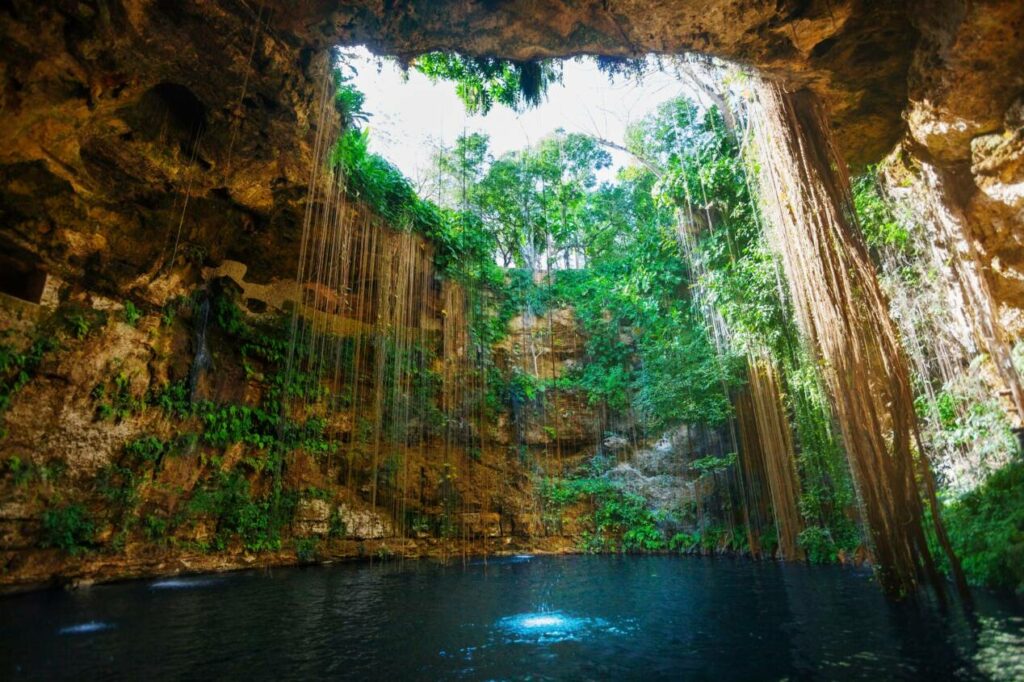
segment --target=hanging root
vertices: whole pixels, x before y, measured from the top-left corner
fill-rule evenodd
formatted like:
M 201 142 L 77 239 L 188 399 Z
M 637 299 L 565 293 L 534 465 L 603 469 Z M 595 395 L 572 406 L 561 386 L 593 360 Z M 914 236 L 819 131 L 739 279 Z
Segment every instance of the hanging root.
M 931 479 L 926 454 L 915 448 L 917 424 L 907 362 L 855 221 L 846 167 L 836 151 L 824 111 L 811 93 L 787 93 L 777 84 L 763 83 L 757 87 L 756 115 L 759 127 L 760 185 L 766 210 L 775 226 L 775 248 L 781 253 L 799 325 L 818 357 L 844 442 L 877 563 L 877 575 L 884 590 L 895 597 L 912 593 L 921 582 L 928 581 L 941 597 L 944 587 L 926 540 L 925 513 L 919 488 Z M 947 548 L 950 566 L 959 577 L 959 563 Z M 940 538 L 945 536 L 937 513 L 932 514 Z

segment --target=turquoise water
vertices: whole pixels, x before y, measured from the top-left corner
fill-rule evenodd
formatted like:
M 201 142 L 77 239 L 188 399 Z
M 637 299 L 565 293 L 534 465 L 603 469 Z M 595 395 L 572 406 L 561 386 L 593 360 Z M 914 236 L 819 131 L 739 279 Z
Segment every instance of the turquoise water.
M 70 592 L 46 591 L 0 599 L 0 679 L 542 679 L 693 679 L 697 680 L 860 679 L 1024 679 L 1024 605 L 1014 598 L 978 593 L 974 615 L 925 603 L 893 605 L 882 599 L 868 574 L 834 567 L 795 566 L 738 560 L 662 557 L 519 557 L 444 566 L 427 562 L 340 565 L 167 579 L 102 586 Z

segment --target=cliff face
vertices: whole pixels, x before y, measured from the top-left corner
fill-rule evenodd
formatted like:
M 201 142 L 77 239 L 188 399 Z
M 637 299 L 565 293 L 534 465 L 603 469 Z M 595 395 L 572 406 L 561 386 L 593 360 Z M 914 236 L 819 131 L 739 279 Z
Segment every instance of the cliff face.
M 565 389 L 544 407 L 536 394 L 498 406 L 495 414 L 480 420 L 472 408 L 441 415 L 443 386 L 428 393 L 402 415 L 385 406 L 381 425 L 375 396 L 386 389 L 374 384 L 375 343 L 365 340 L 356 376 L 358 401 L 349 400 L 351 380 L 329 396 L 317 391 L 287 395 L 302 388 L 286 370 L 289 314 L 300 289 L 290 280 L 251 284 L 243 264 L 230 260 L 204 271 L 202 289 L 180 291 L 162 308 L 86 293 L 50 276 L 40 305 L 0 294 L 0 323 L 6 331 L 0 346 L 3 438 L 0 442 L 0 586 L 31 586 L 55 579 L 75 581 L 373 555 L 446 556 L 470 551 L 561 550 L 575 547 L 577 527 L 545 525 L 535 489 L 536 477 L 569 470 L 594 453 L 602 430 L 582 396 Z M 530 324 L 514 320 L 507 340 L 495 350 L 501 370 L 517 367 L 533 386 L 559 377 L 582 357 L 582 343 L 570 313 L 554 311 Z M 427 346 L 440 345 L 445 312 L 429 295 L 422 298 L 415 335 Z M 336 344 L 370 328 L 374 314 L 368 307 L 361 319 L 337 315 L 328 320 Z M 436 364 L 414 371 L 409 381 L 428 384 L 441 374 Z M 374 290 L 383 284 L 370 278 L 360 285 Z M 381 231 L 371 242 L 386 245 L 385 227 Z M 329 409 L 339 395 L 347 401 Z
M 365 42 L 378 51 L 407 58 L 435 48 L 520 59 L 587 54 L 616 56 L 697 51 L 736 61 L 796 88 L 810 88 L 828 104 L 845 158 L 855 165 L 879 160 L 897 144 L 906 167 L 903 178 L 958 252 L 985 324 L 996 324 L 1010 337 L 1021 334 L 1024 303 L 1024 4 L 1016 1 L 887 3 L 852 0 L 756 2 L 752 0 L 489 2 L 414 0 L 401 2 L 132 0 L 41 3 L 13 0 L 0 6 L 0 289 L 6 295 L 0 323 L 18 365 L 33 367 L 6 411 L 8 435 L 0 444 L 0 461 L 12 462 L 2 480 L 4 582 L 40 580 L 52 575 L 95 576 L 295 560 L 295 548 L 256 555 L 242 546 L 212 556 L 194 549 L 216 539 L 208 518 L 189 517 L 168 534 L 158 521 L 173 519 L 203 479 L 246 456 L 229 448 L 216 463 L 186 440 L 166 453 L 126 460 L 125 445 L 145 436 L 172 443 L 192 428 L 144 400 L 155 388 L 187 379 L 197 345 L 192 308 L 168 314 L 164 306 L 222 276 L 236 282 L 240 306 L 269 320 L 294 294 L 288 281 L 295 271 L 316 128 L 338 124 L 316 114 L 332 45 Z M 481 452 L 460 451 L 447 471 L 430 454 L 433 443 L 410 455 L 417 509 L 436 519 L 444 492 L 457 488 L 465 537 L 506 547 L 544 532 L 532 502 L 527 471 L 509 449 L 565 458 L 565 467 L 597 440 L 602 420 L 574 396 L 563 395 L 546 416 L 527 403 L 520 416 L 506 415 Z M 337 466 L 297 452 L 286 468 L 295 512 L 284 537 L 322 537 L 321 554 L 342 556 L 392 546 L 395 519 L 422 526 L 422 542 L 408 552 L 450 551 L 430 544 L 429 520 L 367 510 L 363 482 L 340 481 Z M 548 344 L 545 318 L 520 322 L 504 352 L 508 364 L 548 378 L 572 361 L 571 323 L 556 315 Z M 43 509 L 79 502 L 98 514 L 99 541 L 121 553 L 70 557 L 37 548 Z M 235 340 L 212 325 L 210 345 L 217 366 L 202 388 L 206 397 L 256 406 L 267 391 L 263 368 L 248 368 Z M 128 528 L 110 500 L 130 483 L 137 497 L 118 502 L 154 529 Z M 254 470 L 249 509 L 270 494 Z M 139 320 L 124 309 L 127 297 L 143 308 Z

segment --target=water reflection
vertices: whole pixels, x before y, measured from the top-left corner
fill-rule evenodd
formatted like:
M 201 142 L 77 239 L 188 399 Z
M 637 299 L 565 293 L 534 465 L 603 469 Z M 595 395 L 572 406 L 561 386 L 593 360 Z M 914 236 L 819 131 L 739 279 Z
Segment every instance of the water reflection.
M 92 621 L 63 627 L 58 630 L 58 634 L 63 635 L 73 635 L 88 634 L 107 630 L 113 627 L 111 624 L 97 621 Z
M 422 562 L 320 567 L 237 574 L 231 577 L 190 577 L 95 587 L 75 592 L 42 592 L 0 599 L 0 679 L 524 679 L 856 679 L 1024 679 L 1024 609 L 1018 601 L 977 593 L 978 617 L 970 620 L 953 609 L 944 612 L 928 601 L 893 606 L 884 600 L 868 576 L 836 568 L 670 557 L 533 557 L 451 566 Z
M 173 578 L 169 579 L 164 579 L 155 581 L 150 584 L 150 589 L 184 589 L 205 587 L 217 584 L 221 580 L 214 578 Z
M 1009 617 L 1004 619 L 982 616 L 979 620 L 980 631 L 977 651 L 973 660 L 981 672 L 993 680 L 1010 682 L 1024 680 L 1024 625 L 1024 617 Z

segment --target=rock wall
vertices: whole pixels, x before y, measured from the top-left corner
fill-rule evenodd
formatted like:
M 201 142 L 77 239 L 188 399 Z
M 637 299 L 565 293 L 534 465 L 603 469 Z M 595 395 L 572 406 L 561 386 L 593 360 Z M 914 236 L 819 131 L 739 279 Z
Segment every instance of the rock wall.
M 1019 338 L 1022 331 L 1021 315 L 1024 305 L 1024 141 L 1024 5 L 1010 2 L 967 3 L 938 0 L 926 3 L 913 17 L 923 34 L 908 74 L 909 91 L 905 114 L 907 133 L 901 148 L 909 163 L 919 203 L 932 206 L 932 220 L 946 231 L 950 249 L 962 255 L 976 282 L 966 284 L 981 290 L 980 296 L 991 309 L 992 324 L 1012 338 Z
M 338 412 L 325 411 L 326 395 L 284 404 L 291 420 L 276 428 L 279 435 L 311 416 L 324 415 L 323 439 L 287 445 L 274 429 L 260 429 L 259 420 L 274 419 L 274 392 L 282 377 L 283 350 L 261 336 L 287 327 L 300 290 L 293 280 L 249 283 L 245 263 L 224 260 L 219 267 L 203 269 L 200 289 L 165 288 L 164 305 L 107 297 L 49 276 L 40 304 L 0 294 L 0 533 L 0 588 L 17 589 L 58 581 L 84 582 L 134 576 L 375 555 L 435 556 L 445 558 L 465 552 L 562 551 L 576 547 L 576 526 L 545 527 L 534 486 L 541 476 L 559 476 L 595 453 L 602 432 L 584 398 L 570 389 L 516 406 L 504 405 L 479 434 L 475 423 L 458 426 L 450 433 L 410 422 L 406 427 L 421 435 L 397 441 L 384 436 L 378 505 L 371 505 L 373 471 L 363 431 L 373 416 L 372 399 Z M 516 317 L 505 340 L 492 352 L 502 373 L 517 367 L 536 385 L 559 377 L 582 360 L 583 342 L 570 311 L 557 310 L 528 322 Z M 429 343 L 440 344 L 443 310 L 424 296 L 419 324 Z M 329 325 L 341 336 L 367 332 L 370 321 L 344 318 Z M 207 369 L 197 373 L 200 346 L 208 353 Z M 367 373 L 361 393 L 371 396 L 374 388 Z M 245 349 L 263 343 L 278 355 Z M 380 287 L 371 279 L 363 279 L 361 287 Z M 275 474 L 275 452 L 283 458 Z
M 215 555 L 194 551 L 211 532 L 200 520 L 186 526 L 175 544 L 155 545 L 139 527 L 125 535 L 103 501 L 98 472 L 123 464 L 125 443 L 145 433 L 175 438 L 178 426 L 151 409 L 136 409 L 148 390 L 186 377 L 196 342 L 187 312 L 163 324 L 164 304 L 218 276 L 234 280 L 244 291 L 243 306 L 258 314 L 284 306 L 295 269 L 314 137 L 319 126 L 338 126 L 313 114 L 326 81 L 329 46 L 362 42 L 405 59 L 435 48 L 521 59 L 589 54 L 616 56 L 697 51 L 736 61 L 795 88 L 810 88 L 827 103 L 845 156 L 854 165 L 878 161 L 897 143 L 908 157 L 923 201 L 948 218 L 949 240 L 965 253 L 965 266 L 992 311 L 988 318 L 1010 344 L 1023 330 L 1024 118 L 1024 4 L 1011 0 L 886 3 L 863 0 L 740 0 L 516 2 L 271 0 L 257 4 L 228 0 L 136 0 L 52 2 L 13 0 L 0 6 L 0 290 L 19 299 L 3 299 L 4 342 L 33 367 L 32 380 L 15 392 L 5 417 L 9 434 L 0 444 L 0 461 L 8 462 L 2 483 L 3 582 L 10 584 L 65 577 L 97 577 L 296 560 L 296 547 L 254 554 L 236 546 Z M 607 419 L 565 394 L 547 416 L 526 405 L 525 428 L 512 436 L 510 416 L 475 460 L 463 451 L 447 471 L 425 450 L 409 457 L 420 469 L 422 507 L 437 511 L 438 489 L 458 488 L 464 537 L 493 544 L 542 546 L 527 472 L 508 446 L 524 444 L 532 455 L 566 448 L 569 459 L 586 450 Z M 294 537 L 345 527 L 342 537 L 324 537 L 319 550 L 324 557 L 381 551 L 450 552 L 453 546 L 431 536 L 403 541 L 388 537 L 400 515 L 374 516 L 361 497 L 313 458 L 298 456 L 286 466 L 292 491 L 298 493 Z M 79 500 L 99 513 L 100 542 L 118 551 L 71 557 L 35 548 L 42 510 Z M 210 469 L 209 453 L 193 453 L 156 467 L 127 467 L 140 481 L 141 520 L 158 511 L 169 512 Z M 248 373 L 228 338 L 212 344 L 217 368 L 205 390 L 218 399 L 252 403 L 267 389 Z M 564 367 L 572 358 L 555 342 L 540 355 Z M 504 351 L 512 364 L 521 362 L 525 336 Z M 35 362 L 32 350 L 41 338 L 59 342 Z M 243 452 L 227 452 L 214 469 L 244 458 Z M 544 330 L 531 321 L 526 334 L 541 338 Z M 133 324 L 125 300 L 142 309 Z M 101 403 L 119 414 L 100 417 Z

